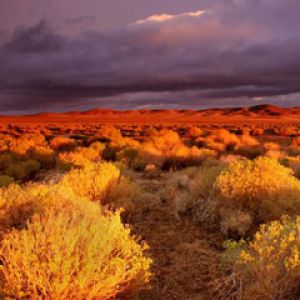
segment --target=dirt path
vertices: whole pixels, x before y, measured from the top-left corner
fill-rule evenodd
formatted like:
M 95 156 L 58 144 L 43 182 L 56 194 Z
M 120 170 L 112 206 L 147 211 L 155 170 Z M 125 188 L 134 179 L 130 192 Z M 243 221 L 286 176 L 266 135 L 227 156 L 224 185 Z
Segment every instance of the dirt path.
M 131 217 L 131 222 L 134 232 L 146 240 L 150 247 L 150 254 L 154 261 L 153 267 L 153 271 L 155 275 L 152 289 L 143 293 L 140 298 L 144 300 L 168 299 L 195 300 L 210 299 L 208 291 L 208 285 L 211 279 L 210 273 L 211 261 L 215 258 L 221 243 L 221 236 L 207 232 L 203 229 L 188 222 L 182 222 L 178 224 L 175 219 L 172 208 L 172 199 L 163 201 L 159 196 L 159 192 L 164 186 L 168 175 L 164 175 L 158 179 L 151 179 L 138 175 L 135 181 L 151 194 L 146 204 L 137 207 L 136 212 Z

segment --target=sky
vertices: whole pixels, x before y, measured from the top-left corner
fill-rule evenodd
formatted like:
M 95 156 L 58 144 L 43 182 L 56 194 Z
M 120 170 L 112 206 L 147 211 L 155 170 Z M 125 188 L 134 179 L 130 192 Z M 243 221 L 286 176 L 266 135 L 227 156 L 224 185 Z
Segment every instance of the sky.
M 100 107 L 119 109 L 199 109 L 211 107 L 247 106 L 268 103 L 284 106 L 300 106 L 300 0 L 294 0 L 84 0 L 0 0 L 0 113 L 17 114 L 53 111 L 85 110 Z

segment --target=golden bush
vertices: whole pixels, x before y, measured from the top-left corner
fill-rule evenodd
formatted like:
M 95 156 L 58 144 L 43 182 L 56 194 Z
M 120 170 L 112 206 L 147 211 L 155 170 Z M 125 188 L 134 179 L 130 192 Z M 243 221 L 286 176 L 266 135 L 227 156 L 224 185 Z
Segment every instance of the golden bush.
M 259 145 L 259 143 L 255 138 L 248 134 L 244 134 L 240 136 L 240 143 L 241 143 L 240 147 L 245 147 L 243 148 L 252 147 Z
M 144 167 L 148 164 L 153 164 L 164 169 L 179 168 L 200 164 L 201 163 L 208 158 L 216 156 L 216 152 L 212 150 L 203 148 L 201 149 L 195 146 L 189 147 L 184 144 L 177 133 L 171 130 L 166 130 L 164 129 L 149 138 L 146 142 L 142 144 L 137 157 L 135 164 L 139 165 L 139 166 L 143 165 Z
M 101 127 L 101 128 L 97 134 L 97 136 L 101 137 L 102 138 L 109 139 L 107 140 L 118 142 L 116 141 L 121 141 L 123 138 L 121 134 L 120 130 L 115 127 L 111 125 L 105 125 Z
M 31 149 L 38 145 L 41 145 L 45 144 L 45 140 L 43 135 L 23 135 L 19 138 L 13 138 L 10 140 L 8 150 L 12 152 L 21 156 L 25 156 Z
M 241 149 L 250 148 L 259 145 L 256 139 L 248 134 L 243 134 L 239 136 L 233 133 L 232 133 L 225 129 L 219 129 L 211 132 L 208 136 L 199 138 L 198 141 L 208 148 L 215 150 L 219 152 L 224 152 L 225 150 L 234 151 Z
M 64 176 L 60 184 L 64 186 L 68 186 L 72 189 L 75 194 L 79 196 L 86 197 L 95 202 L 105 204 L 109 202 L 113 190 L 117 184 L 120 177 L 120 171 L 114 164 L 105 162 L 103 163 L 93 163 L 85 164 L 83 168 L 75 169 L 72 170 Z
M 67 152 L 63 152 L 59 153 L 57 163 L 59 167 L 62 167 L 67 169 L 73 166 L 83 166 L 88 163 L 93 162 L 100 161 L 102 153 L 105 148 L 105 145 L 99 142 L 96 142 L 85 148 L 83 147 L 77 147 L 75 150 Z
M 35 146 L 29 153 L 30 157 L 35 160 L 36 160 L 41 163 L 42 166 L 46 168 L 49 168 L 53 166 L 55 161 L 55 151 L 52 149 L 47 145 L 48 146 Z
M 143 286 L 149 281 L 150 275 L 149 268 L 151 260 L 143 255 L 146 246 L 141 246 L 130 235 L 130 230 L 124 227 L 118 214 L 107 213 L 103 214 L 99 206 L 84 199 L 62 201 L 61 194 L 56 194 L 57 200 L 51 205 L 47 205 L 39 212 L 34 214 L 23 229 L 18 230 L 13 229 L 5 235 L 0 245 L 1 275 L 0 289 L 2 297 L 24 299 L 111 299 L 121 293 L 134 291 Z
M 15 228 L 23 228 L 28 220 L 37 212 L 41 211 L 44 206 L 52 204 L 57 206 L 59 203 L 58 198 L 62 201 L 70 198 L 70 190 L 63 189 L 65 190 L 55 188 L 54 186 L 49 189 L 49 186 L 38 184 L 22 186 L 13 184 L 5 188 L 0 190 L 0 233 L 1 235 L 8 230 Z
M 55 150 L 71 150 L 75 148 L 76 144 L 75 140 L 71 138 L 62 136 L 58 136 L 53 138 L 50 140 L 50 147 Z
M 285 151 L 277 150 L 268 150 L 267 152 L 266 150 L 265 156 L 273 159 L 280 160 L 284 159 L 287 155 Z
M 300 217 L 292 218 L 285 216 L 279 221 L 274 221 L 267 225 L 262 225 L 259 230 L 255 235 L 254 239 L 246 249 L 241 250 L 240 254 L 236 262 L 235 267 L 240 284 L 240 299 L 265 299 L 269 300 L 278 299 L 295 299 L 296 291 L 299 282 L 300 270 Z
M 219 207 L 230 207 L 248 211 L 255 217 L 257 222 L 263 222 L 281 217 L 284 213 L 292 215 L 300 213 L 300 181 L 293 176 L 293 171 L 279 164 L 276 160 L 265 157 L 260 157 L 252 161 L 246 160 L 235 161 L 229 164 L 227 168 L 223 171 L 217 179 L 215 186 L 217 194 L 218 202 Z
M 188 128 L 186 132 L 186 136 L 194 139 L 195 138 L 196 138 L 203 135 L 204 132 L 203 131 L 201 128 L 194 126 L 192 126 Z
M 280 150 L 281 148 L 279 144 L 277 143 L 271 142 L 267 142 L 266 144 L 265 142 L 263 146 L 265 150 Z

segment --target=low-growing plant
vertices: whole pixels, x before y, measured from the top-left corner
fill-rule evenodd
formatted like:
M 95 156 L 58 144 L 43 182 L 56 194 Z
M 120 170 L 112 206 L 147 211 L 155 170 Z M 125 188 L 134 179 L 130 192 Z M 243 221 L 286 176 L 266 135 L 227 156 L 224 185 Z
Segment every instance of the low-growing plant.
M 230 163 L 226 169 L 222 171 L 215 184 L 217 207 L 219 212 L 223 209 L 229 209 L 234 210 L 239 209 L 250 214 L 256 224 L 262 223 L 279 218 L 284 214 L 295 215 L 300 213 L 300 181 L 293 176 L 293 171 L 281 165 L 276 160 L 264 157 L 260 157 L 252 161 L 248 160 L 241 160 Z
M 279 221 L 274 221 L 269 224 L 261 226 L 259 231 L 255 235 L 253 240 L 246 249 L 242 249 L 235 263 L 234 269 L 238 280 L 240 283 L 239 293 L 240 291 L 239 299 L 265 299 L 269 300 L 278 299 L 295 299 L 297 291 L 299 292 L 300 260 L 300 217 L 292 218 L 285 216 Z
M 89 163 L 94 162 L 102 160 L 101 159 L 102 154 L 105 148 L 105 145 L 99 142 L 95 142 L 88 147 L 78 147 L 74 150 L 73 151 L 61 152 L 59 153 L 57 161 L 57 167 L 65 169 L 69 169 L 73 166 L 81 167 Z
M 57 150 L 71 150 L 75 148 L 76 144 L 75 140 L 68 137 L 60 136 L 59 136 L 52 138 L 50 141 L 50 145 L 52 149 Z
M 23 229 L 13 229 L 5 235 L 0 245 L 0 256 L 2 265 L 0 271 L 1 275 L 0 292 L 2 297 L 22 299 L 111 299 L 120 294 L 132 292 L 144 286 L 149 281 L 150 275 L 149 269 L 151 260 L 144 256 L 145 245 L 138 244 L 130 234 L 130 230 L 124 227 L 121 221 L 119 213 L 103 213 L 98 205 L 83 199 L 62 201 L 60 195 L 56 194 L 57 198 L 53 205 L 45 205 L 42 210 L 30 217 Z
M 165 170 L 173 169 L 177 169 L 200 164 L 205 160 L 216 156 L 216 152 L 212 150 L 203 148 L 199 148 L 195 146 L 189 147 L 184 144 L 180 137 L 176 132 L 169 130 L 162 130 L 159 132 L 155 134 L 157 135 L 150 136 L 146 142 L 142 144 L 135 162 L 134 165 L 137 165 L 139 169 L 145 167 L 150 164 L 154 165 Z
M 105 163 L 93 163 L 85 164 L 83 168 L 75 169 L 72 170 L 64 176 L 60 184 L 65 186 L 69 186 L 73 191 L 76 195 L 89 198 L 91 200 L 98 203 L 106 204 L 110 202 L 110 198 L 113 190 L 116 186 L 120 177 L 120 172 L 118 168 L 113 164 L 104 162 Z

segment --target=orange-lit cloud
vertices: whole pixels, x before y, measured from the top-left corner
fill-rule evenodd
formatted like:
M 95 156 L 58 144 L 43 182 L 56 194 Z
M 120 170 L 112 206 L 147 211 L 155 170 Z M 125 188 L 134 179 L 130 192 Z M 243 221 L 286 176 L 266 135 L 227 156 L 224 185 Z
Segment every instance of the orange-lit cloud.
M 206 12 L 203 10 L 198 10 L 194 12 L 183 13 L 174 15 L 170 14 L 162 14 L 152 15 L 145 19 L 142 19 L 135 22 L 135 24 L 141 24 L 147 22 L 163 22 L 178 18 L 183 17 L 198 17 L 204 14 Z

